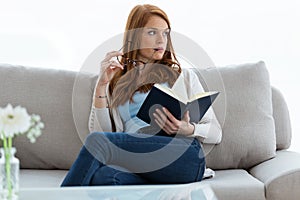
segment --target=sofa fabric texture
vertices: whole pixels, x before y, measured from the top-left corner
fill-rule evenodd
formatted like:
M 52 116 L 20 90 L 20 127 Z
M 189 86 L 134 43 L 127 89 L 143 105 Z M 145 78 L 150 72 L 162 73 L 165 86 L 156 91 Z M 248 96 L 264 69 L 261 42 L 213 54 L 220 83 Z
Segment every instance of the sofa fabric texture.
M 43 129 L 43 134 L 38 138 L 36 143 L 30 143 L 28 139 L 24 136 L 15 137 L 13 145 L 18 149 L 16 155 L 20 160 L 21 168 L 50 169 L 68 169 L 74 161 L 82 145 L 82 143 L 77 133 L 73 118 L 72 105 L 72 94 L 74 82 L 77 73 L 67 71 L 59 70 L 44 69 L 16 66 L 5 65 L 0 67 L 0 78 L 1 82 L 0 87 L 1 94 L 0 105 L 2 107 L 10 103 L 14 106 L 20 105 L 26 108 L 28 113 L 34 113 L 40 115 L 45 125 L 45 129 Z M 91 103 L 82 101 L 82 106 L 89 110 Z
M 276 200 L 286 199 L 293 200 L 299 199 L 300 195 L 300 170 L 299 172 L 300 166 L 300 154 L 283 150 L 284 151 L 277 151 L 277 156 L 273 159 L 269 160 L 254 167 L 248 172 L 252 175 L 265 184 L 266 191 L 266 195 L 267 199 Z
M 92 101 L 93 91 L 97 75 L 60 70 L 42 69 L 8 65 L 0 68 L 1 72 L 0 79 L 3 83 L 0 87 L 2 94 L 0 105 L 4 106 L 9 103 L 26 107 L 29 113 L 39 114 L 45 123 L 45 128 L 42 135 L 35 144 L 30 144 L 25 137 L 16 137 L 15 144 L 18 150 L 17 155 L 20 159 L 22 168 L 52 169 L 68 169 L 75 159 L 88 133 L 88 119 Z M 217 90 L 222 91 L 214 104 L 216 116 L 225 116 L 219 120 L 223 127 L 223 138 L 221 144 L 213 146 L 204 145 L 205 149 L 209 149 L 207 155 L 207 166 L 216 169 L 241 168 L 246 169 L 271 158 L 275 156 L 276 142 L 272 103 L 272 95 L 268 72 L 263 62 L 229 66 L 200 71 L 199 78 L 204 77 L 204 86 L 209 86 L 209 90 Z M 276 119 L 281 120 L 279 116 L 284 112 L 284 105 L 281 105 L 283 111 L 276 112 Z M 278 130 L 286 129 L 279 120 Z M 216 84 L 217 75 L 221 76 L 221 84 Z M 279 136 L 277 138 L 290 138 Z M 287 142 L 283 141 L 282 146 Z
M 205 144 L 204 147 L 209 150 L 207 157 L 207 166 L 216 169 L 242 168 L 247 169 L 275 156 L 276 146 L 275 126 L 273 117 L 272 98 L 272 92 L 270 84 L 269 75 L 264 62 L 253 63 L 238 65 L 234 65 L 217 68 L 210 68 L 206 70 L 200 70 L 198 74 L 208 89 L 222 91 L 215 102 L 214 109 L 217 116 L 225 116 L 219 120 L 223 130 L 222 143 L 213 147 Z M 217 73 L 222 79 L 222 85 L 218 81 L 216 85 Z
M 221 144 L 213 146 L 204 145 L 207 161 L 207 166 L 213 168 L 217 174 L 211 179 L 207 179 L 195 184 L 209 184 L 219 199 L 232 200 L 284 199 L 295 200 L 300 198 L 300 154 L 285 150 L 291 145 L 291 127 L 288 109 L 283 96 L 277 89 L 270 86 L 269 74 L 264 62 L 257 62 L 216 68 L 198 69 L 193 68 L 206 90 L 217 90 L 221 92 L 213 106 L 215 112 L 223 130 L 223 136 Z M 40 115 L 45 125 L 42 136 L 38 138 L 36 143 L 31 144 L 25 136 L 16 137 L 13 144 L 17 149 L 16 156 L 20 159 L 21 167 L 20 182 L 21 188 L 59 187 L 66 173 L 76 158 L 85 138 L 89 134 L 88 121 L 94 88 L 98 75 L 82 72 L 78 73 L 70 71 L 28 67 L 4 64 L 0 64 L 0 108 L 10 103 L 14 106 L 20 105 L 27 108 L 28 113 L 34 113 Z
M 274 88 L 272 88 L 272 97 L 273 115 L 275 122 L 282 122 L 280 123 L 275 123 L 276 139 L 276 146 L 277 150 L 281 150 L 290 148 L 291 143 L 292 133 L 291 128 L 291 124 L 289 114 L 289 112 L 287 108 L 287 105 L 282 94 L 278 89 Z

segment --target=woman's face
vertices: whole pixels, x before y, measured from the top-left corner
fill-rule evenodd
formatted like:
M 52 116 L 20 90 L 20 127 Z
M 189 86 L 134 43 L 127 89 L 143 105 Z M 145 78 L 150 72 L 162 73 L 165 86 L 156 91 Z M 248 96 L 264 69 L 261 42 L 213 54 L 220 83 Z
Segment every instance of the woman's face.
M 140 48 L 139 50 L 138 59 L 143 61 L 146 62 L 151 59 L 157 60 L 161 60 L 165 52 L 168 40 L 168 36 L 170 31 L 167 23 L 163 18 L 153 15 L 155 16 L 150 17 L 149 21 L 148 22 L 145 26 L 142 31 Z

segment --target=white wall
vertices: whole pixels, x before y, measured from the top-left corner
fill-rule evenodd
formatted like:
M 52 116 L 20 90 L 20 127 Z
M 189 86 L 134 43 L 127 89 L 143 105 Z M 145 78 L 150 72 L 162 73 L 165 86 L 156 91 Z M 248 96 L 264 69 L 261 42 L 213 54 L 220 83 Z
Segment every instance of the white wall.
M 161 1 L 157 0 L 119 0 L 101 1 L 97 0 L 75 1 L 68 0 L 62 1 L 54 0 L 42 1 L 34 0 L 18 1 L 14 0 L 8 1 L 0 0 L 0 63 L 18 64 L 32 66 L 57 68 L 73 70 L 79 70 L 81 65 L 90 53 L 103 42 L 113 36 L 122 32 L 129 12 L 134 5 L 144 3 L 149 3 L 157 5 L 166 11 L 172 23 L 172 29 L 187 36 L 202 46 L 217 66 L 219 66 L 264 60 L 270 73 L 272 84 L 281 90 L 287 101 L 290 111 L 292 123 L 293 137 L 291 149 L 300 152 L 300 134 L 300 104 L 300 98 L 298 94 L 300 82 L 298 75 L 300 71 L 300 4 L 298 0 L 225 0 L 198 1 L 186 0 Z

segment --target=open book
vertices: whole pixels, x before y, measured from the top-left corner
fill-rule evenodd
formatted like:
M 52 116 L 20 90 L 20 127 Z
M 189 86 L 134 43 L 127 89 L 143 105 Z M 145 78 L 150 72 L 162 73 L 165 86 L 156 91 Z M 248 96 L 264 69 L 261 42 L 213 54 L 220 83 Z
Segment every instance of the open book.
M 177 80 L 171 89 L 167 87 L 159 84 L 155 84 L 150 91 L 138 112 L 137 117 L 149 124 L 150 124 L 152 118 L 156 108 L 160 108 L 164 107 L 168 109 L 173 115 L 175 117 L 179 120 L 183 117 L 184 114 L 188 109 L 190 117 L 190 121 L 196 123 L 200 121 L 211 105 L 220 92 L 216 91 L 205 92 L 197 94 L 190 98 L 188 96 L 183 80 Z

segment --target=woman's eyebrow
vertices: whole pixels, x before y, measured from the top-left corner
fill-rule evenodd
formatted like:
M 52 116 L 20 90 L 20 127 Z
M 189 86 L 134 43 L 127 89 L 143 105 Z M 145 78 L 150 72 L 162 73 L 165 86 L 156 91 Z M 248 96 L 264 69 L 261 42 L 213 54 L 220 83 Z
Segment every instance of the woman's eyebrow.
M 161 30 L 169 30 L 169 28 L 161 29 L 153 27 L 144 27 L 148 29 Z

